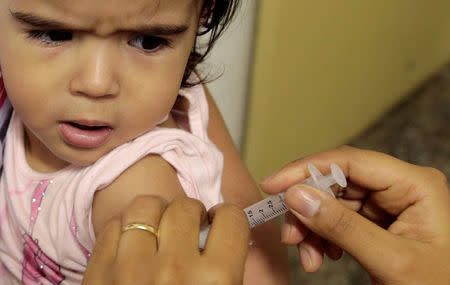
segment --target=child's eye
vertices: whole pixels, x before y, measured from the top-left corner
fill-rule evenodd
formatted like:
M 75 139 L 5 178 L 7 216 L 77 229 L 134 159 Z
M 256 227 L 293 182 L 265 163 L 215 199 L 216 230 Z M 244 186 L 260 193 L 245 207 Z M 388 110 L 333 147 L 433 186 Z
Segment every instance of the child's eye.
M 73 33 L 69 31 L 59 30 L 34 30 L 36 31 L 31 31 L 28 33 L 28 37 L 34 39 L 36 39 L 48 44 L 53 44 L 72 40 L 73 36 Z
M 163 38 L 152 36 L 139 36 L 129 41 L 129 44 L 135 47 L 143 50 L 146 52 L 153 52 L 165 46 L 168 46 L 169 44 L 168 40 L 167 40 Z

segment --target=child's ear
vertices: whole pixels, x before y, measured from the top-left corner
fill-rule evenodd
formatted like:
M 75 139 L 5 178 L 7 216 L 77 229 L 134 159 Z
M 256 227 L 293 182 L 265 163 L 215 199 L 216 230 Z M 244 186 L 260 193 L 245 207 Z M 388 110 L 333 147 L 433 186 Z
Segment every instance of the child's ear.
M 203 26 L 207 22 L 207 18 L 203 16 L 201 16 L 199 20 L 198 26 L 199 28 Z
M 200 16 L 199 23 L 199 27 L 201 27 L 205 25 L 208 21 L 210 17 L 211 17 L 214 10 L 215 4 L 215 0 L 210 1 L 206 0 L 204 1 L 211 2 L 203 5 L 202 10 Z
M 199 28 L 203 26 L 207 23 L 209 14 L 206 8 L 204 10 L 203 8 L 199 21 L 198 26 Z

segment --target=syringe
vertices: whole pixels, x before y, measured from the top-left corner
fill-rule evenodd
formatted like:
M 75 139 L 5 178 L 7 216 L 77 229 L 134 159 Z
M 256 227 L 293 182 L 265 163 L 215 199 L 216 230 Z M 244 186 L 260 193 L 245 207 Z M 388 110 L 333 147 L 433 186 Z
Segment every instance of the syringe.
M 253 228 L 289 211 L 284 199 L 284 193 L 279 193 L 268 197 L 244 209 L 249 222 L 250 228 Z M 330 187 L 333 185 L 337 184 L 342 187 L 346 187 L 347 183 L 345 175 L 338 165 L 334 164 L 330 164 L 331 173 L 325 176 L 311 163 L 308 164 L 308 169 L 311 176 L 300 183 L 309 185 L 324 191 L 335 197 L 333 192 Z M 199 248 L 203 249 L 206 243 L 206 240 L 211 226 L 207 226 L 200 231 L 199 236 Z

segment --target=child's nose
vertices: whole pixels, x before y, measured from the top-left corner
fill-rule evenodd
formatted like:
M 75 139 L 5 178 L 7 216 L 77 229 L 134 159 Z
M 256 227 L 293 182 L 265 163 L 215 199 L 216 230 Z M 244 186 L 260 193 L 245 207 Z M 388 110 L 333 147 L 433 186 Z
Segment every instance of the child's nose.
M 72 94 L 77 95 L 93 97 L 116 96 L 119 92 L 119 85 L 115 58 L 113 50 L 105 44 L 101 45 L 93 45 L 89 48 L 87 47 L 80 51 L 76 65 L 77 66 L 75 70 L 70 83 L 70 87 Z

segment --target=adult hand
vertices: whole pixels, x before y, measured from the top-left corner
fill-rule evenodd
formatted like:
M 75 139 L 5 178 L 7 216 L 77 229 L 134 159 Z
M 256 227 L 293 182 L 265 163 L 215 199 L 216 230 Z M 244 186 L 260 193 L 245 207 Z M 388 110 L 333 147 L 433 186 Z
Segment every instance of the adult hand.
M 167 206 L 166 202 L 156 197 L 146 196 L 137 198 L 126 211 L 120 220 L 112 220 L 99 235 L 83 280 L 83 285 L 126 284 L 242 284 L 245 259 L 248 247 L 249 233 L 248 222 L 243 211 L 234 206 L 228 205 L 220 205 L 213 208 L 209 215 L 212 220 L 212 225 L 205 248 L 201 253 L 198 248 L 199 234 L 200 225 L 206 222 L 208 216 L 203 205 L 197 200 L 186 198 L 177 199 Z M 135 223 L 147 224 L 158 230 L 158 238 L 152 233 L 138 229 L 122 231 L 123 226 Z
M 450 202 L 448 186 L 445 176 L 435 169 L 409 164 L 384 154 L 347 147 L 341 147 L 334 150 L 309 156 L 291 163 L 275 174 L 263 181 L 262 187 L 265 192 L 273 194 L 287 190 L 285 197 L 288 206 L 294 216 L 287 217 L 287 224 L 283 225 L 282 238 L 286 244 L 298 244 L 301 262 L 306 271 L 312 272 L 317 270 L 322 262 L 324 252 L 332 258 L 338 259 L 342 253 L 340 247 L 354 257 L 368 272 L 374 284 L 450 284 Z M 312 161 L 322 172 L 327 172 L 331 163 L 337 163 L 348 177 L 349 185 L 339 199 L 334 199 L 329 194 L 305 185 L 297 184 L 308 177 L 307 163 Z

